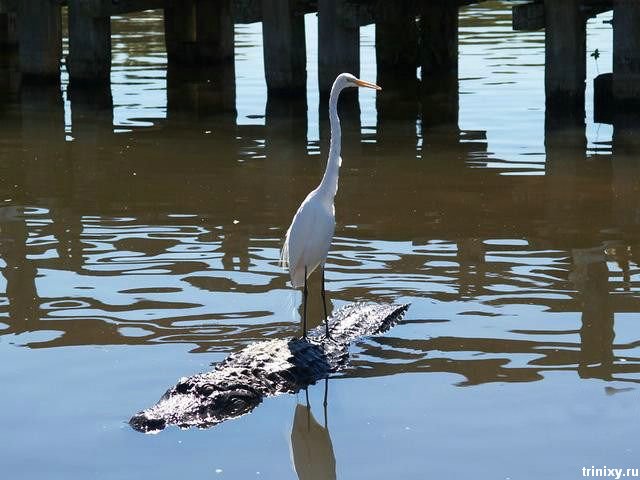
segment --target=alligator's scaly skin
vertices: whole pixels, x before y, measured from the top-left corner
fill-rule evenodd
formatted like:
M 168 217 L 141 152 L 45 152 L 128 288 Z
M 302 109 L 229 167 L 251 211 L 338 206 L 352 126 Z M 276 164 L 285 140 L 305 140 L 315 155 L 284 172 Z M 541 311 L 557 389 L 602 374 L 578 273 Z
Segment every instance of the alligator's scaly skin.
M 129 423 L 134 429 L 144 432 L 156 432 L 172 424 L 184 428 L 193 426 L 208 428 L 228 419 L 235 418 L 251 411 L 266 397 L 286 393 L 294 393 L 339 370 L 347 363 L 349 344 L 360 337 L 382 333 L 395 324 L 403 315 L 409 305 L 389 305 L 369 303 L 356 303 L 341 308 L 329 320 L 330 338 L 326 339 L 324 324 L 309 332 L 308 339 L 280 339 L 254 343 L 231 355 L 215 367 L 213 371 L 180 379 L 177 385 L 169 389 L 155 405 L 133 416 Z

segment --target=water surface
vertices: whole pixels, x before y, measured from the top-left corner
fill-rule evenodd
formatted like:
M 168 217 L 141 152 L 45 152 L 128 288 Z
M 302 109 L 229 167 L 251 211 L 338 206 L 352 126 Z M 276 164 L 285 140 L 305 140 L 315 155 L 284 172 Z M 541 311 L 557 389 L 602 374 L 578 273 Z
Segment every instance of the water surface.
M 179 377 L 201 371 L 252 341 L 298 335 L 300 293 L 293 291 L 278 263 L 280 244 L 297 205 L 320 180 L 325 162 L 328 127 L 317 92 L 315 15 L 307 15 L 309 86 L 306 105 L 266 104 L 260 24 L 236 26 L 236 113 L 211 114 L 199 86 L 167 78 L 161 15 L 153 11 L 114 19 L 112 107 L 99 96 L 88 99 L 69 90 L 27 89 L 0 107 L 0 320 L 0 408 L 2 473 L 8 478 L 328 478 L 462 478 L 495 479 L 581 478 L 582 466 L 637 467 L 640 292 L 640 166 L 634 149 L 616 148 L 612 126 L 592 123 L 591 79 L 612 67 L 610 13 L 588 23 L 588 52 L 599 49 L 602 58 L 588 61 L 586 129 L 545 135 L 544 84 L 544 32 L 512 32 L 509 2 L 489 2 L 461 10 L 459 118 L 425 125 L 411 105 L 390 119 L 371 91 L 361 91 L 357 107 L 344 112 L 343 164 L 336 206 L 338 226 L 327 264 L 327 287 L 333 308 L 358 300 L 412 303 L 405 321 L 385 335 L 357 343 L 349 369 L 329 381 L 327 413 L 322 408 L 323 384 L 309 388 L 310 409 L 304 394 L 269 399 L 252 414 L 205 431 L 169 429 L 156 436 L 140 435 L 125 423 L 133 413 L 155 402 Z M 361 28 L 361 77 L 375 81 L 374 26 Z M 310 315 L 316 325 L 321 317 L 318 274 L 311 281 Z

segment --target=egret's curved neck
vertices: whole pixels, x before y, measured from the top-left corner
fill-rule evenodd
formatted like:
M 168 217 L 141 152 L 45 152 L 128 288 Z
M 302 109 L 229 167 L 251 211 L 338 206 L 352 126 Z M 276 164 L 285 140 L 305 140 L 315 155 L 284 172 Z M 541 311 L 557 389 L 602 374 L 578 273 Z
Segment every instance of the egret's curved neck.
M 331 132 L 329 155 L 324 175 L 322 180 L 318 188 L 319 192 L 326 196 L 327 199 L 332 201 L 338 189 L 338 181 L 340 164 L 341 142 L 341 129 L 337 109 L 337 103 L 339 95 L 344 87 L 334 83 L 331 92 L 329 102 L 329 113 Z

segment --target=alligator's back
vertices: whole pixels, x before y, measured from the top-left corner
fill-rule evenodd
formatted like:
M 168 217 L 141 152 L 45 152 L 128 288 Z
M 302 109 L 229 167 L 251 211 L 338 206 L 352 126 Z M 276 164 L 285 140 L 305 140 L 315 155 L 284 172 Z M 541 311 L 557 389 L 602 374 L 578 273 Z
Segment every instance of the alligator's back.
M 169 424 L 185 427 L 195 426 L 207 428 L 228 419 L 237 417 L 250 411 L 258 405 L 264 397 L 285 393 L 294 393 L 340 369 L 347 363 L 349 344 L 362 336 L 373 335 L 384 332 L 398 321 L 407 309 L 408 305 L 388 305 L 369 303 L 359 303 L 346 306 L 336 311 L 329 321 L 330 339 L 324 337 L 324 325 L 309 332 L 308 339 L 280 339 L 254 343 L 228 357 L 209 372 L 182 379 L 165 393 L 156 405 L 135 415 L 130 421 L 131 427 L 144 432 L 159 431 Z

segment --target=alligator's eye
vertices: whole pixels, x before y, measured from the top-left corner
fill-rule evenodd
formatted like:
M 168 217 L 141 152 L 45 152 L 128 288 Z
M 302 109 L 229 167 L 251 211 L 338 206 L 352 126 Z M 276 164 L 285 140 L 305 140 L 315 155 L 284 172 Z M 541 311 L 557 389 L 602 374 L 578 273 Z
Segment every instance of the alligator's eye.
M 234 416 L 246 412 L 256 406 L 260 401 L 260 397 L 251 392 L 243 390 L 234 390 L 232 391 L 225 392 L 218 398 L 218 408 L 223 411 L 225 415 Z
M 215 390 L 213 386 L 208 384 L 205 384 L 198 388 L 198 393 L 204 396 L 210 396 Z
M 228 399 L 228 406 L 232 412 L 237 413 L 244 411 L 247 407 L 247 403 L 245 398 L 240 396 L 234 396 Z

